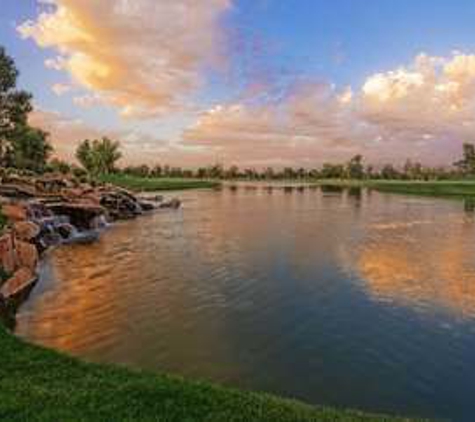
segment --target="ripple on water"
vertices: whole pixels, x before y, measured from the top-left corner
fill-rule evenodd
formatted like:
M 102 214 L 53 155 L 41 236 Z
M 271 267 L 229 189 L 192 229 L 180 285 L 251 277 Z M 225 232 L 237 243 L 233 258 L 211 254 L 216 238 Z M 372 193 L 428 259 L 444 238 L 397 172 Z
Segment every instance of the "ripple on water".
M 184 193 L 184 210 L 178 213 L 166 212 L 119 224 L 106 232 L 99 243 L 87 246 L 67 246 L 48 254 L 40 285 L 18 314 L 18 335 L 96 361 L 117 362 L 160 371 L 171 371 L 250 388 L 284 394 L 317 403 L 469 421 L 473 414 L 475 322 L 475 218 L 464 213 L 462 203 L 364 192 L 357 196 L 344 191 L 322 194 L 318 189 L 291 193 L 278 189 L 271 193 L 255 190 Z

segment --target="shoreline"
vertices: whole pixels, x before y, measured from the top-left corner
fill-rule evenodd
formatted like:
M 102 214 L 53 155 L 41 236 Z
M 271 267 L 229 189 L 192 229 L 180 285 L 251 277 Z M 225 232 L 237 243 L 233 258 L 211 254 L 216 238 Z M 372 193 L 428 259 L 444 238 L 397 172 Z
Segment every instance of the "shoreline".
M 262 422 L 357 421 L 411 421 L 422 420 L 368 413 L 360 411 L 308 405 L 297 400 L 282 398 L 265 393 L 244 391 L 204 381 L 184 379 L 178 376 L 154 373 L 119 366 L 89 363 L 53 350 L 30 344 L 7 332 L 0 324 L 0 346 L 2 353 L 0 364 L 0 415 L 11 421 L 40 421 L 49 422 L 53 420 L 70 421 L 104 421 L 111 420 L 145 421 L 154 420 L 202 422 L 245 422 L 249 421 Z
M 109 365 L 87 363 L 59 352 L 32 345 L 7 332 L 0 324 L 0 347 L 3 352 L 0 364 L 0 395 L 9 399 L 0 403 L 0 413 L 10 420 L 76 420 L 77 415 L 81 414 L 81 420 L 148 420 L 159 417 L 172 421 L 188 420 L 193 421 L 302 421 L 331 420 L 352 421 L 383 420 L 387 421 L 412 420 L 403 418 L 371 414 L 354 410 L 340 409 L 308 405 L 301 402 L 282 398 L 263 393 L 241 391 L 206 382 L 187 380 L 169 375 L 162 375 Z M 19 305 L 25 300 L 38 281 L 36 270 L 42 255 L 38 254 L 32 262 L 35 266 L 33 280 L 18 292 Z M 18 221 L 14 221 L 7 234 L 12 238 L 18 236 Z M 33 241 L 34 227 L 30 226 L 31 232 L 16 240 L 27 243 Z M 47 247 L 43 252 L 61 244 Z M 59 407 L 55 405 L 58 401 L 62 403 Z M 14 305 L 7 303 L 7 309 Z

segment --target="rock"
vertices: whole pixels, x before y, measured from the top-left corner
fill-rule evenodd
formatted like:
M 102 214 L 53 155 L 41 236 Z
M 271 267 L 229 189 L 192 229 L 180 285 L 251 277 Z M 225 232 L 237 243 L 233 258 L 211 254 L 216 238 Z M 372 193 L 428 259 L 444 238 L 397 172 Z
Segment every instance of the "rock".
M 15 247 L 17 258 L 19 268 L 25 268 L 31 271 L 35 273 L 39 258 L 39 255 L 36 247 L 32 244 L 26 242 L 20 241 L 15 241 Z
M 12 273 L 15 271 L 17 263 L 17 259 L 14 247 L 13 241 L 13 237 L 9 232 L 0 237 L 0 264 L 4 270 L 8 273 Z
M 12 298 L 19 295 L 24 291 L 31 288 L 35 283 L 37 279 L 36 274 L 27 268 L 21 268 L 16 271 L 12 277 L 4 284 L 0 290 L 0 294 L 4 297 L 7 302 Z
M 165 208 L 176 209 L 180 208 L 181 204 L 181 202 L 179 199 L 175 198 L 174 198 L 171 200 L 160 204 L 159 208 Z
M 11 198 L 25 199 L 34 197 L 37 193 L 35 188 L 31 186 L 20 184 L 6 183 L 2 183 L 0 186 L 0 195 Z
M 25 206 L 18 204 L 6 204 L 8 205 L 3 205 L 2 210 L 3 215 L 12 221 L 23 221 L 27 219 L 28 215 L 27 209 Z
M 150 211 L 154 210 L 157 206 L 157 205 L 149 201 L 141 200 L 139 203 L 139 204 L 143 211 Z
M 92 227 L 94 219 L 97 217 L 105 214 L 105 209 L 101 206 L 99 206 L 86 202 L 73 203 L 62 202 L 58 203 L 48 204 L 48 209 L 58 216 L 67 216 L 69 219 L 71 224 L 80 230 L 90 230 Z
M 40 232 L 40 227 L 36 224 L 30 221 L 20 221 L 15 223 L 13 227 L 14 233 L 16 238 L 25 241 L 30 241 L 38 236 Z
M 140 206 L 136 198 L 126 191 L 120 190 L 108 190 L 103 192 L 100 203 L 108 211 L 110 216 L 114 219 L 126 219 L 133 218 L 141 214 L 143 210 Z

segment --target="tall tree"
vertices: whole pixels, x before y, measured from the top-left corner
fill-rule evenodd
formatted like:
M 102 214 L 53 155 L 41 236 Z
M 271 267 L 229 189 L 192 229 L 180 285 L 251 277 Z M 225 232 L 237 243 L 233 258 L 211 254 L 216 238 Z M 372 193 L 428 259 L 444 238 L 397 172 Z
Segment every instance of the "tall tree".
M 93 156 L 95 161 L 95 165 L 97 170 L 99 174 L 107 174 L 112 173 L 115 169 L 115 165 L 120 158 L 122 158 L 122 154 L 120 150 L 120 142 L 114 141 L 104 136 L 101 140 L 95 140 L 93 143 Z
M 47 140 L 46 132 L 28 126 L 28 115 L 33 109 L 31 102 L 31 94 L 17 89 L 17 80 L 19 73 L 12 58 L 7 55 L 4 48 L 0 46 L 0 165 L 24 168 L 37 171 L 42 170 L 52 149 Z
M 364 176 L 364 172 L 363 159 L 362 155 L 356 155 L 348 162 L 346 167 L 347 175 L 349 179 L 362 179 Z
M 92 143 L 88 140 L 84 140 L 78 147 L 76 151 L 76 157 L 81 164 L 88 172 L 96 175 L 101 174 L 107 174 L 114 171 L 116 162 L 122 157 L 122 155 L 119 142 L 113 141 L 106 137 L 104 137 L 100 140 L 94 140 Z
M 470 143 L 464 143 L 463 148 L 463 159 L 455 163 L 455 166 L 459 168 L 463 173 L 468 174 L 475 174 L 475 145 Z
M 11 147 L 11 151 L 9 155 L 12 165 L 17 168 L 41 172 L 45 169 L 46 163 L 52 151 L 52 147 L 47 141 L 48 134 L 42 130 L 30 127 L 26 125 L 18 128 L 15 131 L 10 143 Z
M 90 173 L 94 173 L 94 162 L 91 142 L 86 139 L 80 143 L 76 150 L 75 154 L 76 158 L 85 170 L 86 170 Z

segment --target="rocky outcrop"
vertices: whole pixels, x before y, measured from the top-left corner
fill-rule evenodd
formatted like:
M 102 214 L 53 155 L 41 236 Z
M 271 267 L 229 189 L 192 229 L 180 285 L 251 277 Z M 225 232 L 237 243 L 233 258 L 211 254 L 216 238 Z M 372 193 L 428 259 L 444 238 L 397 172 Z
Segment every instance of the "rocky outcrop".
M 41 255 L 45 250 L 54 245 L 73 242 L 83 243 L 95 241 L 99 235 L 99 230 L 113 220 L 134 218 L 146 212 L 162 208 L 178 209 L 182 204 L 177 198 L 166 202 L 162 196 L 138 197 L 126 190 L 108 185 L 93 186 L 65 176 L 49 175 L 40 177 L 0 173 L 0 212 L 8 221 L 8 226 L 0 235 L 0 311 L 0 319 L 10 321 L 18 305 L 25 300 L 38 280 L 37 267 Z
M 26 298 L 37 281 L 37 267 L 39 259 L 38 249 L 34 244 L 27 241 L 30 233 L 22 232 L 21 237 L 17 237 L 18 232 L 10 227 L 0 238 L 0 264 L 2 269 L 2 273 L 10 276 L 0 283 L 0 313 L 3 320 L 10 319 L 11 313 L 15 311 L 18 305 Z M 34 229 L 32 222 L 28 229 L 39 233 L 39 228 Z

